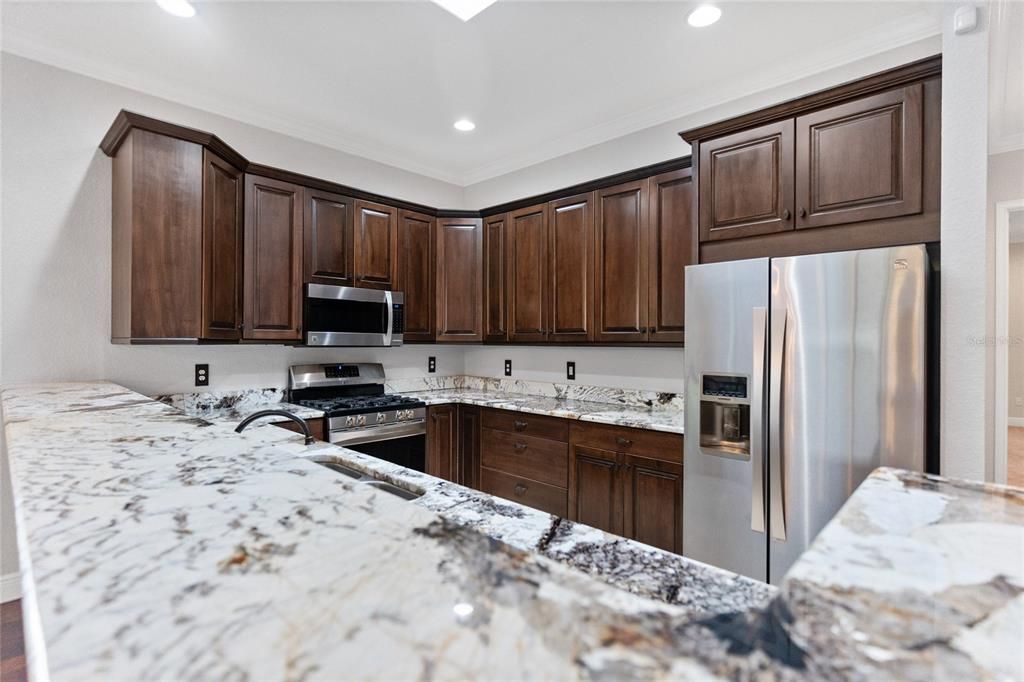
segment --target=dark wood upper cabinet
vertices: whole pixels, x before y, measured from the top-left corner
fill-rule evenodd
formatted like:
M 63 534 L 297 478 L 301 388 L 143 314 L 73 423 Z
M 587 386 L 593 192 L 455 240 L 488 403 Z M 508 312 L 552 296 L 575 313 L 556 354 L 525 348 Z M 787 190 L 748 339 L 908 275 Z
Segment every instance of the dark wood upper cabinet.
M 404 295 L 405 328 L 404 341 L 420 342 L 433 341 L 434 334 L 434 218 L 423 214 L 402 210 L 399 215 L 399 272 L 398 283 Z
M 483 220 L 483 276 L 484 286 L 483 295 L 484 341 L 495 342 L 508 342 L 507 286 L 508 274 L 507 243 L 507 214 L 500 214 Z
M 679 343 L 684 342 L 684 271 L 686 266 L 696 263 L 693 221 L 695 204 L 694 185 L 690 169 L 683 169 L 652 177 L 650 183 L 649 242 L 649 338 L 650 342 Z
M 918 213 L 922 210 L 923 168 L 923 84 L 917 83 L 796 117 L 796 186 L 797 228 L 810 228 L 894 217 Z
M 592 339 L 594 330 L 593 319 L 594 266 L 595 248 L 594 216 L 595 194 L 587 193 L 553 201 L 548 203 L 549 257 L 549 339 L 558 342 L 585 342 Z
M 635 540 L 678 554 L 683 553 L 683 507 L 682 503 L 683 481 L 683 468 L 681 464 L 627 454 L 623 458 L 623 534 Z
M 547 335 L 547 258 L 548 246 L 547 217 L 544 204 L 514 211 L 508 214 L 508 327 L 510 341 L 544 341 Z
M 304 219 L 304 280 L 308 282 L 344 286 L 354 286 L 353 245 L 353 200 L 349 197 L 320 190 L 306 189 L 305 194 Z
M 204 149 L 200 145 L 143 130 L 133 130 L 114 155 L 112 183 L 112 300 L 111 339 L 116 342 L 165 340 L 169 342 L 195 340 L 203 336 L 204 319 L 203 294 L 205 217 L 225 202 L 227 189 L 223 180 L 209 177 L 212 170 L 204 160 Z M 204 215 L 204 187 L 210 181 L 218 186 L 218 194 L 208 196 L 211 203 Z M 211 317 L 230 317 L 228 311 L 211 311 Z M 222 214 L 215 226 L 222 228 L 230 216 Z M 219 275 L 216 284 L 225 284 Z
M 700 142 L 699 170 L 700 204 L 699 219 L 701 240 L 706 241 L 769 234 L 793 228 L 794 123 L 791 119 L 764 125 L 723 137 Z
M 648 259 L 647 222 L 649 181 L 645 179 L 598 191 L 596 197 L 595 282 L 595 337 L 596 341 L 613 343 L 646 341 L 648 314 Z
M 572 444 L 571 449 L 568 496 L 569 519 L 618 535 L 623 535 L 622 487 L 619 481 L 619 456 L 616 452 L 580 445 Z
M 482 221 L 477 218 L 438 218 L 436 229 L 436 341 L 441 342 L 479 342 L 483 339 L 482 307 Z
M 357 287 L 379 289 L 395 289 L 398 270 L 397 263 L 398 209 L 387 205 L 365 201 L 355 201 L 354 258 L 355 283 Z
M 203 159 L 203 271 L 202 288 L 203 310 L 203 337 L 207 339 L 236 340 L 241 337 L 242 309 L 242 266 L 244 181 L 242 171 L 208 150 L 204 150 Z
M 243 338 L 251 340 L 292 341 L 301 339 L 303 264 L 303 187 L 294 184 L 247 174 L 245 178 L 244 301 L 244 317 Z

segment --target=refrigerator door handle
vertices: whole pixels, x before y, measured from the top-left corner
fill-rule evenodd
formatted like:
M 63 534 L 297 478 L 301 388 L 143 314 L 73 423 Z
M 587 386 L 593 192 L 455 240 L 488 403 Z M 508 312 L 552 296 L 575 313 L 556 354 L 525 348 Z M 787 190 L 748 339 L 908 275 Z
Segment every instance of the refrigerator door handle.
M 760 533 L 765 533 L 764 481 L 763 401 L 764 395 L 764 373 L 767 338 L 767 310 L 763 307 L 753 307 L 753 365 L 750 415 L 750 447 L 752 467 L 751 516 L 751 530 Z
M 770 517 L 770 529 L 772 540 L 786 541 L 786 524 L 784 470 L 781 433 L 782 427 L 782 381 L 785 343 L 788 319 L 788 308 L 773 309 L 771 317 L 769 421 L 768 426 L 770 432 L 769 463 L 770 468 L 769 483 Z

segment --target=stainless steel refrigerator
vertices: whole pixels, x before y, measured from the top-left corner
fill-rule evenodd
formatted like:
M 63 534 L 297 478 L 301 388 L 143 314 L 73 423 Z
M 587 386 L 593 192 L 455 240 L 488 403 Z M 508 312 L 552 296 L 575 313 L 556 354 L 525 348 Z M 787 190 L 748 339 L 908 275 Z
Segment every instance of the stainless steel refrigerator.
M 689 266 L 685 274 L 685 392 L 684 555 L 770 583 L 776 584 L 872 469 L 882 465 L 924 471 L 926 448 L 926 384 L 928 256 L 923 245 Z

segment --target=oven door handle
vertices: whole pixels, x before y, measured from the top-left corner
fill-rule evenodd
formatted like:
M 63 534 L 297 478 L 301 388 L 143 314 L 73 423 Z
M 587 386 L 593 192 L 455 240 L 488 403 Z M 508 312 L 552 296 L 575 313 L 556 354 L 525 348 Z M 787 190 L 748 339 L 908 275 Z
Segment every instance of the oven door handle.
M 329 431 L 329 443 L 345 446 L 390 440 L 426 434 L 425 420 L 412 421 L 358 429 L 335 431 Z
M 393 299 L 391 290 L 384 291 L 385 296 L 386 316 L 386 331 L 383 345 L 387 347 L 392 345 L 393 328 L 394 320 Z

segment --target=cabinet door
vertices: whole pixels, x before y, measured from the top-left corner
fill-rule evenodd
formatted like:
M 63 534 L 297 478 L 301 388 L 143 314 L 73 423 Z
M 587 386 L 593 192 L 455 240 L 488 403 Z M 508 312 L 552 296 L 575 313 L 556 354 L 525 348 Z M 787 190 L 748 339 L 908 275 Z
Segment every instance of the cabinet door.
M 701 241 L 728 239 L 773 233 L 793 229 L 794 171 L 793 120 L 789 119 L 699 143 L 699 216 Z
M 425 467 L 427 474 L 447 480 L 454 481 L 458 472 L 457 463 L 457 457 L 459 442 L 457 410 L 457 405 L 428 406 Z
M 514 211 L 508 214 L 508 232 L 509 334 L 510 340 L 522 342 L 541 341 L 546 339 L 547 249 L 547 218 L 544 204 Z
M 434 219 L 425 215 L 404 210 L 399 215 L 399 285 L 404 295 L 404 318 L 405 322 L 404 341 L 432 341 L 434 337 L 434 253 Z
M 684 169 L 651 177 L 649 233 L 649 340 L 653 342 L 680 343 L 684 342 L 684 270 L 686 266 L 695 263 L 693 222 L 694 190 L 690 169 Z
M 204 149 L 203 156 L 203 277 L 202 281 L 203 337 L 209 339 L 237 340 L 241 334 L 242 308 L 242 246 L 244 183 L 242 172 L 218 156 Z
M 292 341 L 301 339 L 302 286 L 303 187 L 259 176 L 246 175 L 245 182 L 246 201 L 244 251 L 244 315 L 243 338 L 254 340 Z
M 919 83 L 811 113 L 796 118 L 796 170 L 797 228 L 811 228 L 921 213 L 923 178 L 923 85 Z
M 549 339 L 558 342 L 580 342 L 591 340 L 593 336 L 594 216 L 594 194 L 590 193 L 553 201 L 548 204 L 549 254 Z
M 504 342 L 508 340 L 508 310 L 506 301 L 507 291 L 507 216 L 503 214 L 484 219 L 484 254 L 483 258 L 484 300 L 484 341 Z
M 642 342 L 647 340 L 648 298 L 648 252 L 646 223 L 648 219 L 648 179 L 601 190 L 597 193 L 596 222 L 595 310 L 596 340 L 602 342 Z
M 624 536 L 669 551 L 682 554 L 682 513 L 683 465 L 632 455 L 625 455 L 623 473 Z
M 619 474 L 619 455 L 615 452 L 573 444 L 570 449 L 569 496 L 569 519 L 613 533 L 621 535 L 623 531 L 621 485 Z
M 482 224 L 480 219 L 464 219 L 442 218 L 437 221 L 436 253 L 437 257 L 436 309 L 436 342 L 478 342 L 482 340 Z
M 355 201 L 354 258 L 355 286 L 374 289 L 395 289 L 397 272 L 397 240 L 398 226 L 397 209 L 390 206 L 364 201 Z
M 304 213 L 304 243 L 305 247 L 304 270 L 304 281 L 341 286 L 353 286 L 353 200 L 345 196 L 318 190 L 307 189 Z
M 481 415 L 479 407 L 470 405 L 458 405 L 459 439 L 458 468 L 459 474 L 457 482 L 465 486 L 475 489 L 480 489 L 480 477 L 481 455 L 480 447 L 481 431 Z

